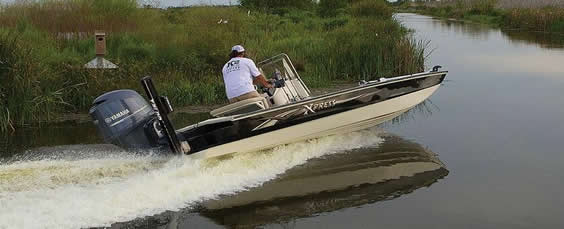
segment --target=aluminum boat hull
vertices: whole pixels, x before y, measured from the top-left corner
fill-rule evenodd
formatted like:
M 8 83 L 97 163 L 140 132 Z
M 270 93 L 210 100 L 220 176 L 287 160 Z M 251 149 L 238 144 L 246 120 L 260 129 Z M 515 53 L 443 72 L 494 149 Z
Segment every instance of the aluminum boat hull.
M 106 93 L 95 100 L 90 111 L 94 123 L 106 141 L 126 149 L 138 149 L 159 148 L 171 151 L 178 154 L 183 153 L 198 158 L 218 157 L 229 154 L 262 150 L 299 141 L 368 128 L 393 119 L 429 98 L 440 86 L 448 71 L 437 71 L 441 66 L 436 66 L 431 71 L 371 81 L 363 81 L 357 86 L 317 96 L 311 96 L 309 90 L 295 71 L 286 55 L 282 55 L 283 58 L 264 64 L 261 69 L 266 72 L 274 66 L 274 79 L 278 80 L 280 86 L 272 90 L 267 90 L 263 97 L 256 97 L 230 104 L 209 113 L 216 117 L 176 130 L 166 116 L 173 110 L 167 97 L 159 96 L 150 78 L 145 76 L 141 81 L 150 103 L 146 102 L 138 93 L 131 90 L 119 90 Z M 274 63 L 282 63 L 277 68 Z
M 280 145 L 337 134 L 355 131 L 371 127 L 393 119 L 429 98 L 439 87 L 447 72 L 428 73 L 406 77 L 400 80 L 384 83 L 376 83 L 372 85 L 361 86 L 326 95 L 313 98 L 309 101 L 305 101 L 287 106 L 232 117 L 230 122 L 232 126 L 220 127 L 221 131 L 208 129 L 203 138 L 210 139 L 216 137 L 220 140 L 216 144 L 197 151 L 191 155 L 196 158 L 212 158 L 235 153 L 257 151 L 272 148 Z M 334 105 L 316 112 L 306 108 L 313 106 L 310 104 L 328 104 Z M 192 145 L 199 145 L 195 140 L 193 132 L 186 131 L 184 138 Z M 237 136 L 229 138 L 229 133 L 237 131 Z M 270 126 L 264 124 L 272 121 L 276 122 Z M 179 136 L 183 135 L 181 130 Z

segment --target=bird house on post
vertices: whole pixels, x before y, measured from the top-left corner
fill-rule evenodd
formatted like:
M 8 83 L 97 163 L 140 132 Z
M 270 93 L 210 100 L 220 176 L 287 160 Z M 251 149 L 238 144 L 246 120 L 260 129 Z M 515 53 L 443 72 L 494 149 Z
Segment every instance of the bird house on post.
M 96 57 L 85 65 L 84 67 L 86 68 L 101 69 L 113 69 L 117 68 L 117 65 L 113 64 L 113 63 L 105 59 L 104 57 L 106 53 L 106 34 L 102 31 L 95 31 L 95 51 Z
M 105 39 L 106 34 L 105 33 L 100 31 L 96 31 L 95 34 L 95 42 L 96 56 L 105 56 L 106 52 L 106 37 Z

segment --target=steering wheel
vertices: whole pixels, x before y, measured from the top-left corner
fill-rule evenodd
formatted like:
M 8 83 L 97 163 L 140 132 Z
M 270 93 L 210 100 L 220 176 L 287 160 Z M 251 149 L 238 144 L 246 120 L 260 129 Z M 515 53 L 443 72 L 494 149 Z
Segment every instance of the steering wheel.
M 273 88 L 268 88 L 260 87 L 262 91 L 267 93 L 269 96 L 273 96 L 276 91 L 277 88 L 280 88 L 285 86 L 285 81 L 280 72 L 277 68 L 273 73 L 271 79 L 267 80 L 273 85 Z
M 255 89 L 256 90 L 260 93 L 265 93 L 269 96 L 273 96 L 276 88 L 275 87 L 271 88 L 268 88 L 261 85 L 254 85 Z M 274 85 L 274 84 L 270 79 L 269 81 L 270 83 Z

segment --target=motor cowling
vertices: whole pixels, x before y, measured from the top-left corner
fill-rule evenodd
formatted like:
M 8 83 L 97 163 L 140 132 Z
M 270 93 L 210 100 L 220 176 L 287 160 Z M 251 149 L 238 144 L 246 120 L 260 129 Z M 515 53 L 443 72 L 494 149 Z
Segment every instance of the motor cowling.
M 151 148 L 157 146 L 158 136 L 156 132 L 157 124 L 153 109 L 149 103 L 140 95 L 136 92 L 132 90 L 116 90 L 104 94 L 95 99 L 89 113 L 100 134 L 106 142 L 128 149 Z

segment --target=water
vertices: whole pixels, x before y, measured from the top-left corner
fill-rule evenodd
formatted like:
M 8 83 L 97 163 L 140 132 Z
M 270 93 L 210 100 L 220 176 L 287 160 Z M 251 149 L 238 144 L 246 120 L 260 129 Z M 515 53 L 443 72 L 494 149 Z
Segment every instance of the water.
M 413 139 L 441 154 L 441 159 L 448 167 L 451 172 L 446 180 L 432 187 L 432 191 L 411 196 L 402 201 L 381 205 L 372 210 L 373 215 L 381 215 L 373 220 L 392 227 L 406 227 L 414 222 L 425 228 L 441 227 L 492 228 L 561 228 L 564 224 L 563 216 L 564 197 L 558 191 L 564 189 L 564 180 L 559 178 L 564 171 L 564 150 L 560 142 L 564 137 L 564 102 L 561 98 L 564 86 L 564 53 L 562 36 L 558 39 L 561 43 L 548 43 L 544 40 L 526 39 L 509 33 L 479 25 L 440 21 L 423 16 L 401 14 L 397 17 L 408 27 L 415 29 L 418 37 L 431 40 L 435 49 L 428 63 L 440 64 L 450 70 L 447 83 L 430 99 L 440 109 L 430 117 L 392 127 L 388 130 Z M 402 222 L 400 218 L 411 219 Z
M 0 228 L 35 228 L 39 227 L 56 228 L 71 228 L 91 226 L 106 226 L 113 222 L 129 220 L 142 216 L 157 214 L 166 210 L 174 210 L 197 207 L 200 202 L 216 198 L 259 186 L 264 182 L 275 178 L 289 169 L 305 163 L 310 159 L 365 147 L 377 146 L 381 141 L 378 130 L 365 130 L 344 135 L 334 136 L 278 147 L 269 151 L 241 154 L 231 158 L 204 160 L 193 160 L 188 157 L 165 158 L 152 155 L 128 156 L 117 148 L 100 151 L 101 157 L 80 157 L 70 154 L 55 159 L 29 160 L 3 164 L 0 168 Z
M 0 228 L 67 228 L 105 226 L 119 228 L 375 228 L 563 228 L 564 197 L 560 192 L 564 187 L 564 151 L 560 142 L 564 137 L 564 102 L 560 95 L 564 89 L 564 45 L 562 37 L 543 34 L 502 31 L 484 26 L 450 21 L 446 22 L 412 14 L 397 14 L 397 18 L 416 32 L 416 36 L 430 41 L 434 50 L 428 61 L 429 66 L 440 64 L 450 72 L 445 83 L 426 104 L 395 122 L 367 130 L 284 146 L 271 150 L 211 160 L 195 161 L 185 157 L 177 158 L 156 157 L 149 152 L 142 152 L 132 155 L 102 143 L 89 123 L 29 130 L 0 143 Z M 179 115 L 173 119 L 179 126 L 207 118 L 203 115 Z

